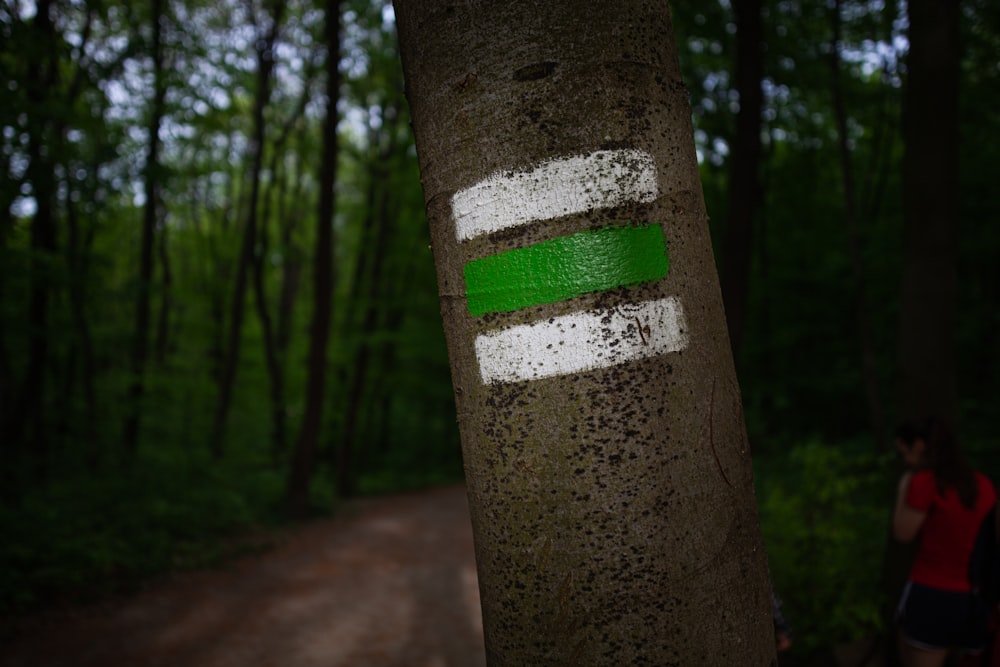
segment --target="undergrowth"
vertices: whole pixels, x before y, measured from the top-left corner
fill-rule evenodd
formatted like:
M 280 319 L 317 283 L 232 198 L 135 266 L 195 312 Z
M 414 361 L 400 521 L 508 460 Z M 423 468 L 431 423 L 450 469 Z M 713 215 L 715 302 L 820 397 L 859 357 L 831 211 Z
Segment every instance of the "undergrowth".
M 887 544 L 890 506 L 898 469 L 891 454 L 875 454 L 868 443 L 825 443 L 817 440 L 801 443 L 782 455 L 772 455 L 754 462 L 762 531 L 768 553 L 772 581 L 784 604 L 784 610 L 795 632 L 795 652 L 806 654 L 824 647 L 877 634 L 884 628 L 886 604 L 891 604 L 883 584 L 883 567 Z

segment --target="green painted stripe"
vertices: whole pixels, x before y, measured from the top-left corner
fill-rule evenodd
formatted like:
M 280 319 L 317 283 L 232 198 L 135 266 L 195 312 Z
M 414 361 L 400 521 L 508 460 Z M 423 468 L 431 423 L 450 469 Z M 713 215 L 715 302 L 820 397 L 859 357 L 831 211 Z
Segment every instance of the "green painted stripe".
M 582 294 L 653 281 L 665 277 L 670 267 L 661 224 L 613 227 L 579 233 L 546 241 L 524 248 L 516 249 L 471 261 L 464 266 L 468 307 L 474 316 L 492 312 L 508 312 L 534 305 L 562 301 Z

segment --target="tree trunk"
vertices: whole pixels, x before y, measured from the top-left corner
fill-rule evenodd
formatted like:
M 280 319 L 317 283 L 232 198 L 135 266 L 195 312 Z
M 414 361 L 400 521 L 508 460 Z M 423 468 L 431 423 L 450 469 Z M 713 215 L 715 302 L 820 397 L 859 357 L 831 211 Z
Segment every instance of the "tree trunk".
M 374 410 L 372 392 L 366 392 L 373 353 L 371 338 L 379 326 L 384 332 L 385 318 L 385 261 L 389 250 L 393 221 L 388 205 L 392 193 L 386 187 L 389 177 L 388 165 L 393 158 L 396 148 L 396 123 L 391 120 L 384 122 L 380 132 L 370 132 L 369 143 L 374 147 L 369 157 L 364 226 L 348 315 L 345 319 L 345 339 L 349 336 L 358 340 L 352 360 L 348 393 L 345 398 L 344 425 L 337 451 L 337 492 L 342 497 L 352 497 L 355 491 L 354 448 L 364 407 Z M 382 118 L 395 119 L 398 115 L 383 113 Z M 357 310 L 362 310 L 360 322 L 356 318 Z
M 754 216 L 759 208 L 761 191 L 758 173 L 761 155 L 761 127 L 763 66 L 761 0 L 734 0 L 733 5 L 736 21 L 737 56 L 735 66 L 735 76 L 740 105 L 736 118 L 736 134 L 733 145 L 728 198 L 728 221 L 721 281 L 730 341 L 734 358 L 738 358 L 738 352 L 745 327 L 753 241 Z
M 325 35 L 328 52 L 327 61 L 327 106 L 323 129 L 323 154 L 320 170 L 320 194 L 317 216 L 317 227 L 314 269 L 314 309 L 310 335 L 306 404 L 301 433 L 293 453 L 287 487 L 287 509 L 292 516 L 302 516 L 307 512 L 310 498 L 310 486 L 316 456 L 325 389 L 327 354 L 333 295 L 333 218 L 336 204 L 335 193 L 338 147 L 337 130 L 338 120 L 337 103 L 339 99 L 340 0 L 328 0 L 326 4 Z
M 698 174 L 687 93 L 683 84 L 667 4 L 630 0 L 612 4 L 590 0 L 457 3 L 452 0 L 396 0 L 398 29 L 434 251 L 473 521 L 488 665 L 770 665 L 776 662 L 765 554 L 761 540 L 741 404 Z
M 840 46 L 842 27 L 842 0 L 835 0 L 832 15 L 833 36 L 830 53 L 831 88 L 834 116 L 837 132 L 845 217 L 854 291 L 855 322 L 857 326 L 864 392 L 868 403 L 869 419 L 876 451 L 883 452 L 888 450 L 889 445 L 879 387 L 874 339 L 868 313 L 864 264 L 861 250 L 859 212 L 847 125 L 847 116 L 842 91 Z
M 287 359 L 287 352 L 290 346 L 295 304 L 298 295 L 302 272 L 302 250 L 296 242 L 294 236 L 299 222 L 304 216 L 304 212 L 300 205 L 302 190 L 302 178 L 295 178 L 295 183 L 290 196 L 292 206 L 288 206 L 289 198 L 286 194 L 289 177 L 285 169 L 279 164 L 281 186 L 279 218 L 280 226 L 281 251 L 284 257 L 278 306 L 278 313 L 276 329 L 276 341 L 281 359 Z M 307 150 L 305 142 L 307 135 L 303 124 L 298 145 L 299 152 Z
M 170 338 L 172 305 L 173 275 L 170 259 L 168 237 L 168 227 L 161 225 L 158 234 L 157 251 L 162 274 L 160 299 L 155 348 L 156 363 L 161 365 L 165 363 L 171 346 Z
M 26 81 L 29 109 L 27 158 L 29 163 L 26 172 L 36 204 L 36 210 L 31 223 L 30 240 L 32 255 L 30 262 L 30 287 L 28 309 L 28 354 L 23 378 L 4 430 L 3 439 L 16 455 L 22 454 L 27 430 L 33 427 L 31 452 L 39 472 L 44 468 L 48 447 L 48 435 L 45 414 L 46 373 L 49 360 L 49 303 L 54 291 L 52 273 L 57 247 L 56 207 L 57 189 L 54 159 L 56 131 L 53 115 L 56 111 L 50 93 L 56 89 L 59 72 L 52 1 L 38 1 L 32 30 L 37 52 L 29 54 Z
M 86 448 L 85 459 L 89 470 L 93 472 L 97 469 L 101 456 L 97 412 L 97 402 L 95 385 L 96 373 L 94 358 L 93 342 L 87 308 L 87 281 L 86 256 L 90 249 L 89 244 L 82 243 L 79 217 L 72 197 L 68 194 L 65 200 L 69 235 L 67 252 L 69 271 L 72 278 L 69 285 L 70 306 L 76 335 L 75 345 L 79 347 L 81 380 L 85 407 L 82 442 Z
M 266 366 L 268 373 L 272 420 L 271 445 L 272 456 L 276 457 L 285 450 L 286 436 L 285 384 L 279 349 L 277 343 L 274 324 L 268 302 L 265 284 L 265 266 L 269 245 L 270 200 L 273 193 L 274 160 L 272 160 L 270 172 L 272 180 L 267 192 L 261 216 L 261 229 L 260 240 L 253 262 L 253 289 L 257 314 L 260 325 Z M 275 154 L 280 150 L 280 144 L 275 146 Z
M 164 12 L 164 0 L 153 0 L 151 11 L 152 33 L 152 49 L 154 88 L 148 130 L 148 151 L 145 169 L 145 199 L 140 250 L 140 259 L 131 361 L 132 377 L 126 402 L 126 418 L 123 431 L 123 444 L 126 460 L 130 461 L 134 457 L 138 447 L 138 437 L 141 418 L 145 368 L 148 354 L 150 313 L 150 296 L 154 266 L 153 254 L 159 209 L 159 155 L 160 141 L 159 134 L 164 114 L 166 90 L 164 76 L 161 20 Z
M 958 417 L 955 336 L 957 287 L 958 203 L 958 159 L 959 3 L 930 0 L 909 1 L 909 49 L 903 111 L 903 209 L 904 213 L 903 266 L 900 298 L 898 388 L 900 414 L 906 417 L 935 413 L 955 423 Z
M 261 235 L 264 246 L 254 259 L 253 274 L 253 284 L 254 302 L 257 307 L 257 318 L 260 322 L 261 338 L 264 345 L 264 360 L 267 365 L 268 388 L 271 398 L 271 454 L 276 457 L 285 450 L 285 383 L 270 309 L 267 303 L 267 294 L 264 284 L 264 265 L 266 245 L 266 230 L 267 218 L 263 217 Z
M 225 451 L 226 426 L 239 362 L 246 302 L 246 287 L 252 271 L 257 242 L 258 215 L 265 136 L 265 122 L 264 113 L 270 97 L 270 86 L 274 63 L 274 49 L 285 3 L 279 1 L 274 8 L 269 30 L 255 40 L 257 59 L 257 88 L 254 109 L 254 135 L 250 146 L 251 160 L 251 185 L 240 255 L 237 260 L 235 283 L 230 306 L 230 319 L 218 394 L 210 439 L 210 449 L 214 459 L 221 459 Z
M 263 348 L 269 380 L 272 419 L 271 452 L 272 460 L 277 461 L 286 453 L 287 444 L 286 380 L 284 370 L 284 355 L 287 345 L 283 347 L 279 336 L 284 304 L 279 299 L 278 323 L 272 315 L 265 284 L 267 259 L 271 250 L 269 229 L 272 215 L 272 202 L 284 196 L 284 178 L 278 175 L 279 165 L 285 156 L 284 147 L 295 126 L 301 119 L 308 101 L 311 87 L 307 82 L 295 111 L 287 118 L 279 135 L 274 141 L 268 166 L 269 182 L 264 194 L 260 219 L 260 240 L 255 251 L 253 266 L 253 288 L 257 313 L 261 328 Z M 292 222 L 281 221 L 282 228 L 292 227 Z

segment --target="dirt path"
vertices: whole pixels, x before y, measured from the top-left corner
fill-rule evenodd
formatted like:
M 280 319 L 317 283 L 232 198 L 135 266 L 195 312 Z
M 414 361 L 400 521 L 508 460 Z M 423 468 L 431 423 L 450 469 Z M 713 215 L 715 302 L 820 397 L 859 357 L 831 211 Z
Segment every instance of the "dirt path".
M 311 524 L 268 553 L 243 560 L 223 570 L 179 575 L 155 585 L 128 600 L 44 619 L 0 650 L 1 667 L 474 667 L 485 665 L 480 610 L 467 503 L 463 486 L 362 501 L 339 517 Z

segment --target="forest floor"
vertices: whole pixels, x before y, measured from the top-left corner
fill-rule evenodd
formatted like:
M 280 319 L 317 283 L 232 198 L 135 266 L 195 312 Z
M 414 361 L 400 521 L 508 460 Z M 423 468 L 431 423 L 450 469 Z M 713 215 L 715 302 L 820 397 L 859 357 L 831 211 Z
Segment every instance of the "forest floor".
M 358 500 L 332 518 L 316 521 L 281 535 L 272 550 L 238 560 L 221 569 L 177 574 L 153 583 L 135 595 L 81 608 L 41 613 L 22 620 L 0 648 L 0 667 L 474 667 L 485 665 L 482 625 L 470 522 L 464 486 Z

